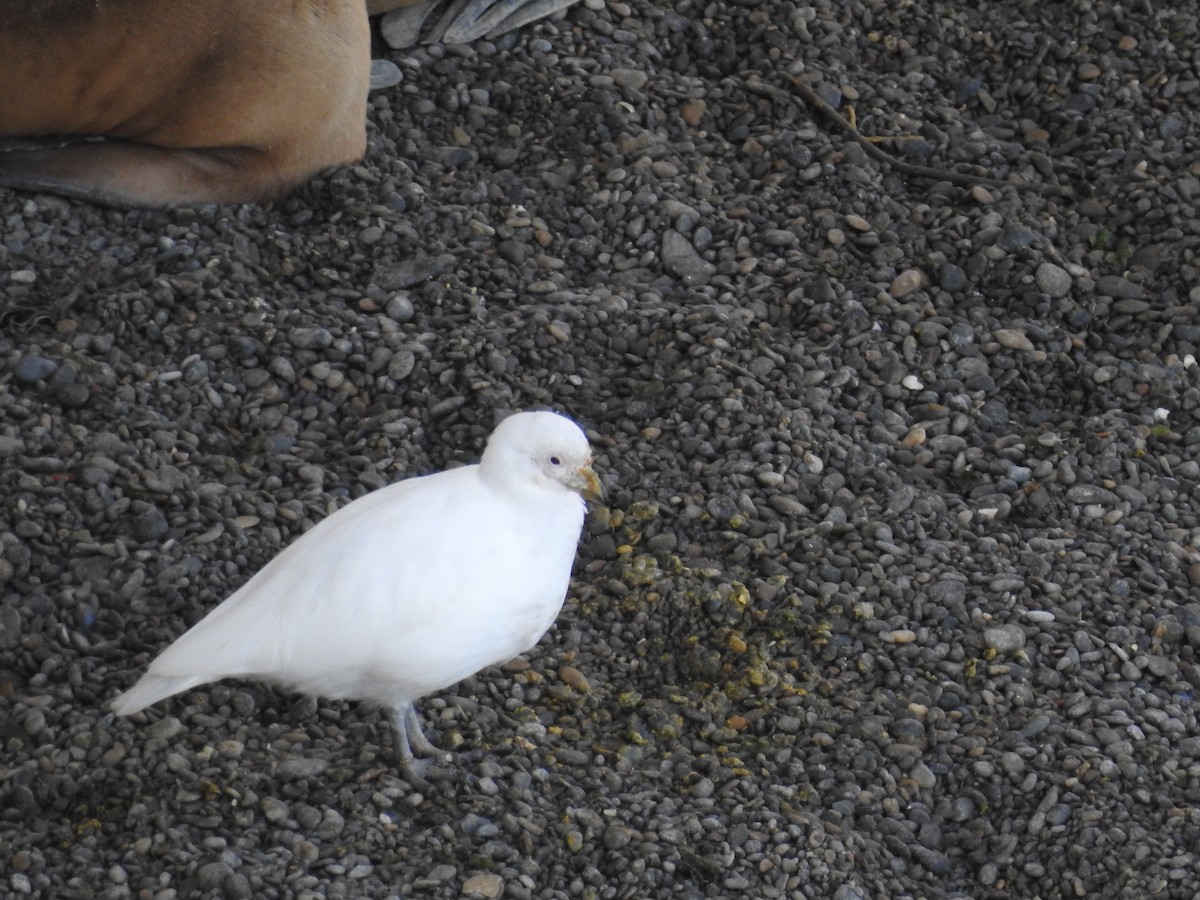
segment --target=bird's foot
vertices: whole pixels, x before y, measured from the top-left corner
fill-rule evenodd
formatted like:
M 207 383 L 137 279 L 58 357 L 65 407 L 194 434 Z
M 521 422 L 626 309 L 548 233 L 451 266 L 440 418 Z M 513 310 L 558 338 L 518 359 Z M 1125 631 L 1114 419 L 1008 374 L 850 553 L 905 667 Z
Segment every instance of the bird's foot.
M 412 786 L 419 789 L 432 789 L 435 783 L 448 781 L 452 776 L 444 764 L 449 760 L 436 760 L 432 758 L 414 758 L 407 760 L 401 760 L 401 770 L 404 778 Z
M 445 781 L 455 778 L 455 755 L 439 748 L 427 739 L 424 734 L 413 703 L 401 703 L 393 710 L 397 754 L 401 769 L 406 779 L 415 786 L 430 787 L 432 782 Z
M 426 789 L 431 788 L 438 783 L 453 781 L 464 783 L 474 783 L 478 774 L 470 770 L 473 764 L 490 756 L 488 751 L 481 748 L 451 752 L 433 748 L 433 754 L 419 758 L 415 756 L 409 760 L 401 759 L 401 768 L 406 780 L 415 787 Z

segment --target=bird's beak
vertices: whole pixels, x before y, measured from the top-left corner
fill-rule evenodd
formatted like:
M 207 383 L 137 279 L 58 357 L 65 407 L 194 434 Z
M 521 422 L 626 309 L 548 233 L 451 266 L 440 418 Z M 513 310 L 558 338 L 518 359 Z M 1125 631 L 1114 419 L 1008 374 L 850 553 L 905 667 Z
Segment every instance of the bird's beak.
M 603 487 L 589 460 L 589 461 L 577 469 L 571 481 L 570 487 L 575 490 L 586 500 L 590 502 L 599 502 L 603 500 L 604 494 Z

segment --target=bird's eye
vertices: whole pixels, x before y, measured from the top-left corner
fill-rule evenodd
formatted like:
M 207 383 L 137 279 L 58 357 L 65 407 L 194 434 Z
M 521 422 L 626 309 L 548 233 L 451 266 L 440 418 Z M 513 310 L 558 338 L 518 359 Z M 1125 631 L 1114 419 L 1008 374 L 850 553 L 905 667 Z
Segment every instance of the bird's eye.
M 549 459 L 549 463 L 553 466 L 557 467 L 557 466 L 561 465 L 561 459 L 557 456 L 551 456 Z

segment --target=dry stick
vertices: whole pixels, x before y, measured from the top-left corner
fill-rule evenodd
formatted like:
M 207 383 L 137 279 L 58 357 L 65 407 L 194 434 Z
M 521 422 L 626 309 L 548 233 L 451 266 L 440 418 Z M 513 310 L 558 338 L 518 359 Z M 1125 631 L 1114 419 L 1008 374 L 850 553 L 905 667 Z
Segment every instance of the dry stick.
M 1044 183 L 1012 181 L 949 171 L 911 163 L 897 158 L 885 152 L 858 132 L 856 128 L 831 105 L 819 97 L 808 84 L 797 78 L 792 78 L 792 84 L 807 103 L 819 110 L 842 131 L 863 147 L 864 151 L 872 158 L 906 174 L 965 185 L 981 185 L 999 188 L 1012 188 L 1019 191 L 1029 191 L 1047 195 L 1067 197 L 1074 194 L 1068 187 Z M 786 102 L 791 99 L 787 92 L 754 78 L 746 79 L 746 86 L 754 92 L 779 102 Z

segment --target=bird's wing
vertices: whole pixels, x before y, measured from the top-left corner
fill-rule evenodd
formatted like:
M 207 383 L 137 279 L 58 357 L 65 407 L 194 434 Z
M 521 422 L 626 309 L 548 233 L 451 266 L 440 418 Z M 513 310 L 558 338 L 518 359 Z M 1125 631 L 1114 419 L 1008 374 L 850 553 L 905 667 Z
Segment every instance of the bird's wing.
M 402 601 L 428 565 L 422 558 L 422 550 L 455 500 L 470 492 L 475 467 L 466 467 L 423 478 L 406 480 L 371 493 L 327 517 L 276 556 L 248 582 L 172 644 L 152 664 L 148 673 L 162 677 L 202 677 L 205 681 L 240 675 L 274 678 L 291 669 L 311 668 L 361 648 L 381 619 L 388 615 L 418 626 L 422 607 Z

